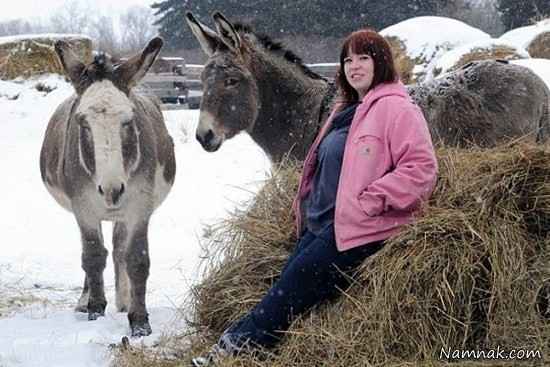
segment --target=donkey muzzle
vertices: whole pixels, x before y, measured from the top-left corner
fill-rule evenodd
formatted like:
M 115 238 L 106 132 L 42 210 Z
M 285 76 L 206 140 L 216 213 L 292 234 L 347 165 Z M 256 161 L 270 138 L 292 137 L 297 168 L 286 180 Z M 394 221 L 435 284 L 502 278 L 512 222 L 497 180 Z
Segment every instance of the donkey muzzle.
M 198 126 L 196 130 L 196 138 L 204 149 L 209 152 L 213 152 L 218 150 L 222 144 L 224 140 L 224 135 L 222 131 L 221 134 L 218 128 L 219 125 L 216 120 L 212 114 L 206 111 L 201 111 L 199 118 L 199 122 Z
M 111 184 L 103 186 L 104 185 L 98 185 L 98 191 L 103 197 L 108 208 L 115 208 L 120 206 L 121 200 L 126 188 L 124 182 L 119 184 Z
M 196 138 L 204 149 L 209 152 L 213 152 L 217 150 L 218 150 L 221 145 L 221 139 L 216 139 L 216 138 L 212 130 L 208 130 L 208 131 L 201 133 L 197 132 L 196 134 Z

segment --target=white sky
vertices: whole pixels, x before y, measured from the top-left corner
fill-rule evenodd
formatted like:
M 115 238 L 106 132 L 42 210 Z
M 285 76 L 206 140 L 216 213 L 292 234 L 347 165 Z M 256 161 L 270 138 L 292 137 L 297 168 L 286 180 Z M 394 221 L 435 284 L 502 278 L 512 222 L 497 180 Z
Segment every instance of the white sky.
M 61 6 L 71 0 L 0 0 L 0 21 L 15 19 L 45 18 L 52 14 Z M 117 13 L 126 8 L 135 5 L 139 5 L 148 6 L 155 2 L 155 0 L 77 0 L 78 2 L 95 4 L 105 13 L 109 13 L 113 11 Z

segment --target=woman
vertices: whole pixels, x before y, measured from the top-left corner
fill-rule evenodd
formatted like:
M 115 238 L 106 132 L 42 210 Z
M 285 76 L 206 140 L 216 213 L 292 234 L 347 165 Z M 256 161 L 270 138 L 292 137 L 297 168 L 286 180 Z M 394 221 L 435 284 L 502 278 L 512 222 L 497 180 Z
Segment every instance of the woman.
M 437 164 L 429 131 L 421 110 L 412 101 L 396 73 L 389 44 L 375 31 L 367 29 L 355 32 L 348 36 L 342 47 L 337 81 L 341 97 L 310 149 L 306 158 L 297 196 L 294 203 L 299 239 L 278 280 L 255 308 L 225 331 L 208 356 L 192 359 L 195 366 L 209 365 L 222 357 L 252 350 L 257 347 L 272 347 L 277 343 L 294 318 L 322 302 L 338 296 L 349 284 L 349 277 L 365 259 L 382 248 L 385 240 L 396 234 L 404 225 L 412 222 L 414 213 L 431 194 L 436 182 Z

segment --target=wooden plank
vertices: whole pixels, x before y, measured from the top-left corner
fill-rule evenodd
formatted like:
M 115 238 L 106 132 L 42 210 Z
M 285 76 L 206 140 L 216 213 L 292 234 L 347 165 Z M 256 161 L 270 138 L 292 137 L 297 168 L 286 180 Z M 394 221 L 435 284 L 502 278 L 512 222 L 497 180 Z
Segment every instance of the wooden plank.
M 172 74 L 168 75 L 150 74 L 146 74 L 142 81 L 143 82 L 147 83 L 148 82 L 178 82 L 185 83 L 187 79 L 187 77 L 185 76 L 181 76 Z

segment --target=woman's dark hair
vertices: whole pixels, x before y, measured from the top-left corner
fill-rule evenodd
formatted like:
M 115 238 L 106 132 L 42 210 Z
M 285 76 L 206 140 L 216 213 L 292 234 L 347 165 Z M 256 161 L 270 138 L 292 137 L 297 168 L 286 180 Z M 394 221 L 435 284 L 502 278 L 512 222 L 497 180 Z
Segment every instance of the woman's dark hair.
M 340 59 L 340 66 L 336 76 L 336 80 L 342 99 L 345 104 L 353 103 L 359 101 L 359 96 L 356 90 L 347 81 L 344 70 L 344 59 L 347 57 L 350 50 L 356 54 L 367 54 L 372 57 L 374 64 L 374 74 L 372 83 L 369 90 L 382 83 L 398 81 L 399 77 L 396 71 L 390 45 L 381 35 L 372 29 L 367 28 L 352 33 L 345 39 L 341 50 Z

